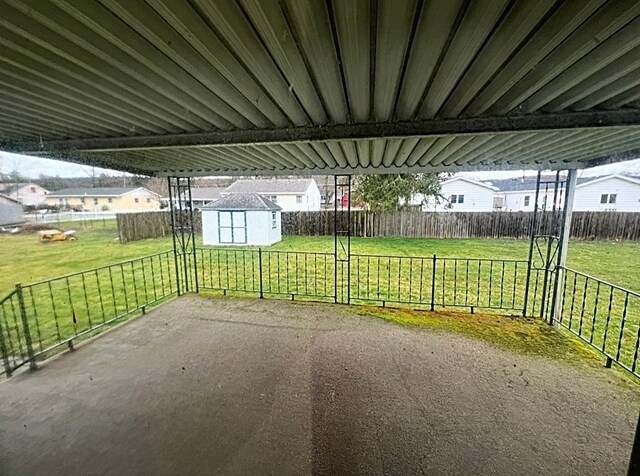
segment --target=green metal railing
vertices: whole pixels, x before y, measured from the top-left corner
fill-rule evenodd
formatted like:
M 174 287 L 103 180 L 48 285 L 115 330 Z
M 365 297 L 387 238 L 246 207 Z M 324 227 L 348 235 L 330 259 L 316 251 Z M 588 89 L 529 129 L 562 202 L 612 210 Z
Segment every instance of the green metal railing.
M 528 276 L 528 261 L 485 259 L 373 255 L 350 255 L 348 277 L 336 272 L 335 256 L 331 253 L 219 248 L 197 248 L 195 254 L 182 255 L 168 251 L 25 285 L 16 284 L 15 289 L 0 300 L 0 350 L 2 365 L 0 372 L 10 376 L 13 371 L 28 363 L 33 369 L 38 361 L 97 333 L 114 322 L 137 313 L 144 313 L 147 307 L 180 293 L 187 281 L 200 284 L 192 290 L 204 289 L 248 293 L 263 297 L 287 296 L 334 301 L 361 303 L 376 302 L 382 304 L 393 303 L 427 308 L 452 307 L 506 310 L 541 316 L 567 329 L 603 354 L 609 366 L 614 362 L 639 377 L 638 362 L 640 343 L 640 294 L 564 267 L 546 273 L 541 269 L 533 269 Z M 560 283 L 547 300 L 541 299 L 543 288 L 554 289 L 561 269 Z M 529 298 L 526 303 L 527 285 Z
M 62 350 L 66 347 L 73 349 L 74 343 L 96 334 L 114 322 L 136 314 L 145 312 L 147 308 L 178 293 L 174 251 L 167 251 L 97 268 L 25 285 L 17 284 L 14 290 L 0 301 L 0 352 L 2 356 L 2 368 L 0 372 L 10 376 L 13 371 L 26 364 L 35 367 L 37 361 Z
M 553 280 L 560 279 L 556 301 L 546 310 L 545 317 L 549 320 L 566 329 L 606 357 L 606 366 L 610 367 L 614 361 L 621 367 L 639 377 L 638 359 L 640 350 L 640 294 L 630 290 L 566 267 L 559 267 L 560 275 L 558 279 L 558 269 L 553 274 Z

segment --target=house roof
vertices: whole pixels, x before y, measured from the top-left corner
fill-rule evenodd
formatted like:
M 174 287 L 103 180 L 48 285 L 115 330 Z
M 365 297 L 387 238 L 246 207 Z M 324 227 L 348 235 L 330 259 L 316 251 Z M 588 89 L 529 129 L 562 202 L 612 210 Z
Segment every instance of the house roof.
M 4 198 L 12 202 L 14 202 L 20 205 L 22 205 L 23 204 L 19 201 L 1 193 L 0 192 L 0 197 Z
M 144 190 L 150 193 L 154 193 L 142 187 L 132 187 L 124 188 L 112 187 L 96 188 L 87 187 L 83 188 L 72 188 L 64 189 L 52 192 L 47 196 L 52 197 L 62 197 L 85 196 L 93 197 L 114 196 L 121 196 L 136 190 Z
M 191 188 L 191 196 L 192 200 L 204 200 L 213 201 L 221 197 L 221 193 L 227 189 L 223 187 L 200 187 L 196 188 Z
M 396 1 L 204 1 L 106 2 L 13 0 L 2 4 L 0 39 L 3 57 L 0 103 L 11 105 L 11 120 L 2 121 L 0 149 L 150 175 L 175 176 L 433 172 L 467 170 L 584 168 L 640 155 L 640 103 L 638 99 L 640 4 L 637 0 L 543 1 Z
M 455 177 L 448 180 L 443 181 L 441 184 L 442 185 L 448 184 L 457 181 L 463 181 L 479 186 L 489 189 L 493 191 L 498 191 L 498 188 L 490 184 L 474 180 L 464 177 Z
M 203 209 L 218 210 L 233 210 L 242 211 L 255 210 L 276 211 L 282 209 L 277 204 L 257 193 L 235 193 L 223 196 L 217 200 L 204 206 Z
M 592 177 L 588 180 L 581 182 L 579 181 L 576 188 L 587 185 L 589 185 L 613 178 L 622 180 L 633 184 L 640 185 L 640 179 L 633 177 L 626 176 L 622 175 L 606 175 L 608 176 Z
M 228 187 L 223 193 L 240 193 L 253 192 L 267 194 L 294 194 L 305 193 L 314 181 L 313 179 L 262 179 L 246 180 L 242 179 L 235 182 Z
M 0 183 L 0 192 L 5 194 L 9 194 L 14 192 L 24 187 L 32 186 L 36 186 L 42 188 L 46 191 L 48 191 L 37 184 L 33 183 L 25 182 L 27 183 Z

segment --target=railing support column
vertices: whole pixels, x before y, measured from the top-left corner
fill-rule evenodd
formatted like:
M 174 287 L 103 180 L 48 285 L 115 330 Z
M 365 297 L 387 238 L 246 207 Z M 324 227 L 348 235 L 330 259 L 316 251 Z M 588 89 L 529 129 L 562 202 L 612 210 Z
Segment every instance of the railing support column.
M 564 297 L 560 289 L 562 285 L 562 281 L 565 267 L 571 228 L 572 213 L 574 204 L 575 190 L 577 183 L 577 170 L 570 169 L 567 176 L 564 203 L 561 226 L 555 277 L 553 292 L 551 313 L 550 314 L 550 323 L 554 323 L 558 321 L 557 316 L 562 314 L 563 301 Z
M 4 336 L 5 331 L 2 326 L 0 322 L 0 351 L 2 355 L 3 364 L 5 369 L 6 376 L 11 378 L 12 373 L 11 366 L 9 360 L 8 350 L 6 344 Z
M 263 276 L 262 255 L 262 248 L 258 248 L 259 266 L 259 295 L 260 299 L 264 299 L 263 286 Z
M 437 258 L 436 254 L 433 255 L 432 264 L 432 270 L 431 291 L 430 306 L 430 310 L 433 311 L 435 310 L 435 298 L 436 276 L 436 272 Z
M 34 355 L 33 346 L 24 299 L 22 287 L 21 283 L 16 283 L 15 287 L 16 295 L 23 328 L 23 333 L 25 341 L 30 370 L 36 370 L 37 366 Z

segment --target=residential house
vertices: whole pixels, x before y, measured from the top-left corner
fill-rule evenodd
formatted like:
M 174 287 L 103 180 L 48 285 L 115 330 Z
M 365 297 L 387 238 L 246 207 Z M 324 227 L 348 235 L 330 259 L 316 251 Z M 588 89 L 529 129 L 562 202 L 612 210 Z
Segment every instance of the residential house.
M 501 205 L 495 209 L 502 211 L 533 211 L 536 191 L 536 177 L 522 177 L 518 178 L 514 178 L 490 181 L 492 184 L 500 190 L 496 194 L 496 201 Z M 551 209 L 554 202 L 555 184 L 555 174 L 542 176 L 538 202 L 541 209 Z M 557 202 L 560 206 L 563 202 L 563 195 L 559 194 L 557 198 Z
M 454 177 L 441 183 L 441 198 L 437 199 L 430 197 L 423 203 L 423 196 L 417 194 L 411 201 L 412 205 L 421 206 L 423 211 L 447 211 L 456 212 L 481 211 L 488 212 L 494 210 L 494 196 L 498 189 L 492 185 L 462 177 Z
M 640 179 L 621 175 L 609 175 L 609 176 L 578 179 L 573 209 L 576 211 L 607 211 L 636 212 L 640 211 Z
M 208 204 L 215 201 L 221 197 L 221 193 L 226 189 L 222 187 L 195 187 L 191 189 L 191 197 L 192 207 L 195 209 L 199 209 Z M 188 200 L 188 196 L 183 195 L 181 198 L 185 204 Z
M 314 179 L 242 179 L 235 182 L 225 189 L 221 194 L 223 196 L 235 193 L 257 193 L 265 197 L 282 208 L 282 211 L 316 211 L 320 210 L 321 202 L 321 195 L 318 187 Z
M 45 200 L 48 205 L 83 211 L 141 211 L 156 210 L 160 208 L 160 195 L 142 187 L 132 188 L 79 188 L 67 189 L 51 192 Z
M 0 226 L 22 223 L 24 221 L 23 208 L 22 204 L 17 200 L 5 195 L 0 194 Z
M 640 211 L 640 179 L 621 175 L 610 175 L 598 177 L 579 177 L 577 181 L 573 210 L 578 211 L 624 211 L 633 212 Z M 504 211 L 533 211 L 536 191 L 536 177 L 525 177 L 518 179 L 508 179 L 491 182 L 501 190 L 498 194 L 504 197 Z M 538 202 L 540 208 L 552 209 L 554 199 L 554 187 L 555 175 L 543 176 Z M 562 209 L 564 200 L 564 193 L 559 193 L 557 200 L 558 206 Z
M 30 207 L 36 207 L 44 204 L 46 197 L 49 193 L 48 190 L 35 183 L 5 183 L 0 185 L 0 193 L 1 193 L 22 203 L 22 205 Z

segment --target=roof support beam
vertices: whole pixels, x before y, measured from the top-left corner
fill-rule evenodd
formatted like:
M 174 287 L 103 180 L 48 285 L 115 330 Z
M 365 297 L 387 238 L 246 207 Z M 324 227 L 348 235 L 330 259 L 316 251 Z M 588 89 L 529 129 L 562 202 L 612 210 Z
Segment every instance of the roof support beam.
M 640 109 L 626 109 L 613 111 L 598 111 L 516 116 L 466 118 L 460 119 L 381 123 L 365 123 L 316 127 L 302 127 L 282 129 L 245 130 L 129 137 L 75 139 L 68 140 L 18 143 L 7 142 L 0 144 L 0 150 L 19 153 L 42 154 L 70 151 L 77 152 L 126 150 L 194 146 L 202 146 L 283 143 L 353 139 L 394 138 L 458 134 L 472 134 L 506 132 L 518 132 L 640 125 Z

